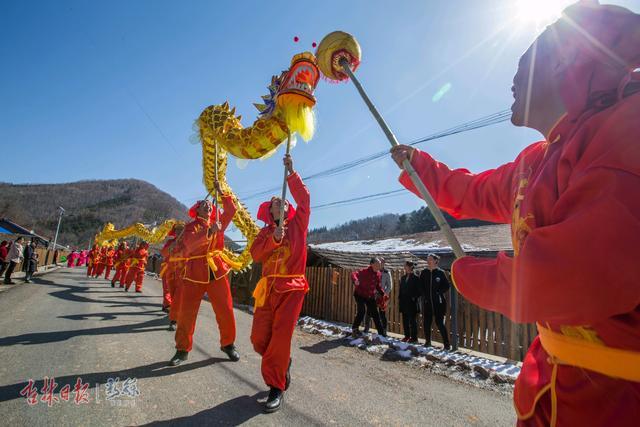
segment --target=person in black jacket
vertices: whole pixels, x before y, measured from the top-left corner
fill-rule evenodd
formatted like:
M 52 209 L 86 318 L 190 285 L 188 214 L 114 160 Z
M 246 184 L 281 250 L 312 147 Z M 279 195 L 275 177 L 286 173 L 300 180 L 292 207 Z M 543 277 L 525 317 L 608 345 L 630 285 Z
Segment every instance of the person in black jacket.
M 38 256 L 35 250 L 36 248 L 36 243 L 32 240 L 29 245 L 26 246 L 24 250 L 24 260 L 25 282 L 30 284 L 33 273 L 37 270 Z
M 406 260 L 404 267 L 405 274 L 401 277 L 399 285 L 399 310 L 402 315 L 404 337 L 403 342 L 418 343 L 418 330 L 417 315 L 420 311 L 419 299 L 421 294 L 420 283 L 419 277 L 414 273 L 415 263 Z
M 423 322 L 425 337 L 425 347 L 431 346 L 431 328 L 432 320 L 434 320 L 442 336 L 445 351 L 450 349 L 449 336 L 444 323 L 447 305 L 445 294 L 449 291 L 450 285 L 446 273 L 438 267 L 440 257 L 434 253 L 427 255 L 427 268 L 423 270 L 420 276 L 420 281 L 422 286 L 423 308 Z

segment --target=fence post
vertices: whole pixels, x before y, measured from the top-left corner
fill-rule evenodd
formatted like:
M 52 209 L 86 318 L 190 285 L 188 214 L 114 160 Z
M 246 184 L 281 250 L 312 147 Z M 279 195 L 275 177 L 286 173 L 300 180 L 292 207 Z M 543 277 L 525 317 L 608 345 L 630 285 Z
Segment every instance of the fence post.
M 453 334 L 452 339 L 452 350 L 454 351 L 458 350 L 458 316 L 457 307 L 458 303 L 457 294 L 455 287 L 451 287 L 451 311 L 450 309 L 451 315 L 451 329 Z

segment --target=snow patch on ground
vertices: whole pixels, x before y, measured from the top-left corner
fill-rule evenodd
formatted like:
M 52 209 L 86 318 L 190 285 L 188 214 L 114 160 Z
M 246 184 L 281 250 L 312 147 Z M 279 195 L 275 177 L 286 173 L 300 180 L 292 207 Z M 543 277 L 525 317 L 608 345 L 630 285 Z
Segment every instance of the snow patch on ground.
M 298 324 L 302 331 L 313 334 L 318 334 L 327 338 L 340 339 L 344 340 L 344 345 L 358 348 L 372 354 L 380 355 L 383 360 L 392 361 L 404 361 L 416 366 L 428 369 L 435 373 L 460 381 L 482 387 L 487 387 L 505 392 L 511 391 L 521 369 L 519 365 L 510 363 L 504 363 L 459 351 L 453 352 L 437 348 L 405 343 L 397 339 L 382 337 L 376 334 L 367 334 L 354 339 L 351 335 L 351 329 L 347 326 L 343 326 L 306 316 L 300 318 Z

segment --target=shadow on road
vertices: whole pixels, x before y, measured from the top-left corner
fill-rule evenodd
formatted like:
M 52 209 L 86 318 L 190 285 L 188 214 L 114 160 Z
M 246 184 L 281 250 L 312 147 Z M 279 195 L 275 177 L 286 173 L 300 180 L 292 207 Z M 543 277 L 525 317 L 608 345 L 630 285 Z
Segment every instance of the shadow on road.
M 69 315 L 58 316 L 58 318 L 62 318 L 72 320 L 87 320 L 91 318 L 99 317 L 103 318 L 99 320 L 114 320 L 121 316 L 147 316 L 166 317 L 166 313 L 155 310 L 150 311 L 134 312 L 116 312 L 94 313 L 81 314 Z M 168 320 L 166 323 L 168 324 Z
M 94 288 L 89 288 L 82 286 L 66 285 L 53 282 L 49 280 L 40 279 L 35 282 L 40 285 L 53 286 L 63 288 L 63 290 L 50 292 L 51 296 L 65 300 L 74 302 L 95 303 L 105 304 L 106 301 L 86 297 L 81 295 L 89 293 L 110 294 L 113 292 L 121 292 L 106 286 L 104 291 Z M 133 306 L 142 307 L 156 307 L 161 308 L 162 303 L 149 303 L 129 301 L 115 302 L 108 302 L 115 305 L 104 306 L 109 307 L 129 307 Z M 120 297 L 129 299 L 134 298 L 139 295 L 133 294 L 123 295 Z M 158 295 L 156 298 L 161 299 Z M 105 294 L 105 298 L 109 296 Z
M 222 403 L 214 407 L 189 416 L 154 422 L 144 425 L 147 426 L 195 426 L 210 425 L 214 423 L 218 425 L 239 425 L 264 412 L 263 408 L 257 399 L 263 399 L 268 396 L 268 392 L 264 391 L 254 394 L 253 396 L 243 395 Z
M 308 346 L 300 347 L 300 349 L 308 352 L 314 354 L 321 354 L 329 352 L 329 351 L 346 345 L 349 342 L 341 338 L 340 339 L 321 341 L 315 344 Z
M 122 334 L 133 333 L 137 333 L 166 330 L 167 326 L 166 318 L 161 318 L 153 319 L 141 323 L 120 325 L 98 328 L 93 328 L 64 331 L 40 332 L 32 333 L 0 338 L 0 347 L 10 346 L 18 344 L 27 345 L 42 344 L 63 341 L 79 336 L 88 335 Z
M 72 389 L 78 378 L 84 383 L 94 388 L 96 384 L 105 385 L 109 379 L 118 377 L 122 380 L 129 378 L 135 378 L 139 380 L 145 378 L 160 377 L 183 373 L 209 366 L 216 363 L 229 362 L 229 359 L 213 357 L 207 359 L 189 363 L 175 367 L 167 367 L 167 361 L 155 362 L 151 364 L 118 371 L 109 371 L 76 375 L 69 375 L 61 377 L 54 377 L 60 388 L 68 384 L 70 385 Z M 20 392 L 28 383 L 28 379 L 24 382 L 4 386 L 0 386 L 0 402 L 21 398 Z M 34 387 L 39 390 L 42 390 L 44 386 L 44 380 L 40 379 L 35 381 Z M 144 389 L 142 389 L 140 393 L 144 393 Z

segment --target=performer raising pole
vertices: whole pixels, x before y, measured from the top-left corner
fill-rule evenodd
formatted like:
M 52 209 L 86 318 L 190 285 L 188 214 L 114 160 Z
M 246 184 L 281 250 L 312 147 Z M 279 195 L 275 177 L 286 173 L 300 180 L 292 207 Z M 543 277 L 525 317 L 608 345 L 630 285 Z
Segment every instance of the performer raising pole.
M 254 348 L 262 357 L 262 376 L 270 391 L 265 406 L 265 412 L 274 412 L 280 408 L 284 397 L 283 392 L 289 388 L 291 363 L 290 350 L 292 337 L 308 288 L 305 272 L 307 255 L 306 237 L 310 214 L 310 199 L 309 192 L 298 173 L 294 170 L 292 157 L 287 153 L 283 160 L 287 177 L 287 182 L 297 206 L 294 208 L 287 200 L 275 197 L 261 204 L 258 211 L 258 219 L 265 223 L 251 247 L 251 254 L 254 261 L 262 263 L 262 276 L 254 292 L 255 306 L 251 337 Z
M 624 8 L 585 0 L 566 8 L 560 19 L 545 30 L 522 56 L 513 84 L 512 124 L 537 130 L 546 138 L 525 148 L 514 161 L 476 175 L 465 169 L 452 170 L 426 153 L 405 144 L 392 148 L 393 159 L 403 170 L 399 181 L 416 195 L 423 195 L 406 168 L 408 161 L 418 173 L 421 182 L 429 188 L 439 206 L 457 218 L 472 218 L 511 224 L 514 257 L 501 253 L 494 259 L 466 256 L 455 261 L 452 267 L 453 284 L 472 303 L 503 314 L 518 323 L 537 322 L 538 334 L 527 353 L 513 393 L 519 426 L 577 426 L 596 425 L 637 426 L 640 415 L 640 267 L 636 242 L 640 239 L 640 199 L 632 196 L 640 186 L 640 71 L 640 16 Z M 602 253 L 613 262 L 603 262 Z

